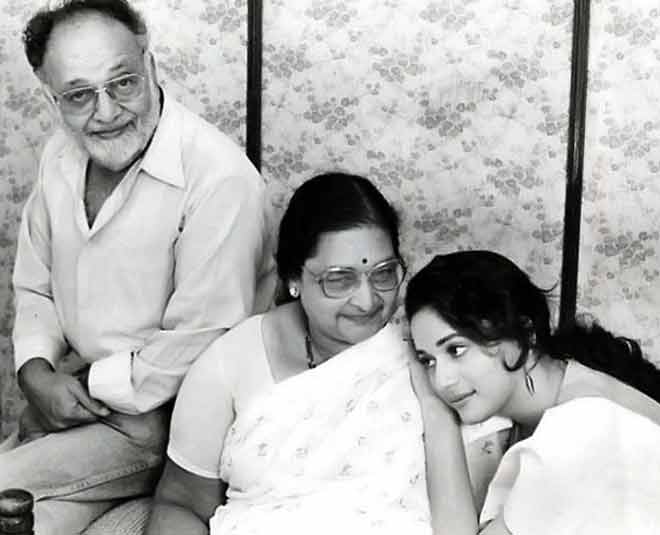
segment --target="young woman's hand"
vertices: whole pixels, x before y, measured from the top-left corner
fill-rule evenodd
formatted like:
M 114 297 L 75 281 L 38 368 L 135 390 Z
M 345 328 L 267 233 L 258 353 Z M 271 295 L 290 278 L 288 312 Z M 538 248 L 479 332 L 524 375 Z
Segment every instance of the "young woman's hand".
M 428 370 L 417 358 L 411 356 L 409 360 L 409 367 L 412 386 L 417 397 L 424 417 L 430 415 L 449 418 L 453 421 L 457 421 L 457 415 L 453 409 L 446 404 L 434 391 L 430 382 Z

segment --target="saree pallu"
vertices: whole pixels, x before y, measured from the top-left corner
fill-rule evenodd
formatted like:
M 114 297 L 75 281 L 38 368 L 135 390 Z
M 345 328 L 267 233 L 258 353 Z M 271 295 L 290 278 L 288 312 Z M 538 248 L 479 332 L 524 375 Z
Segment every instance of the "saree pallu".
M 346 350 L 319 366 L 274 385 L 270 390 L 252 400 L 236 419 L 228 432 L 221 461 L 221 478 L 228 483 L 227 504 L 219 507 L 210 523 L 212 535 L 309 534 L 321 535 L 362 534 L 431 535 L 426 485 L 422 421 L 417 401 L 411 387 L 407 365 L 408 349 L 394 326 L 388 325 L 371 338 Z

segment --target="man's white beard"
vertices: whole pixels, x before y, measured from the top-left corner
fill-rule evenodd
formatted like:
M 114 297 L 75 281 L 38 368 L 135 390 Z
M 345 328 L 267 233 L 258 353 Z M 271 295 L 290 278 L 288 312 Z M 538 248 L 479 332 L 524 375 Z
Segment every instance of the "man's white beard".
M 102 167 L 112 171 L 118 172 L 130 166 L 145 148 L 154 132 L 160 118 L 159 93 L 154 83 L 151 90 L 151 109 L 146 116 L 134 118 L 131 122 L 118 137 L 110 139 L 103 139 L 95 135 L 89 135 L 83 132 L 74 132 L 64 123 L 66 131 L 90 157 L 95 163 Z
M 155 126 L 156 121 L 151 125 L 138 119 L 128 125 L 119 137 L 111 139 L 103 139 L 92 135 L 78 134 L 78 141 L 94 162 L 103 167 L 113 171 L 119 171 L 129 166 L 143 150 L 146 145 Z

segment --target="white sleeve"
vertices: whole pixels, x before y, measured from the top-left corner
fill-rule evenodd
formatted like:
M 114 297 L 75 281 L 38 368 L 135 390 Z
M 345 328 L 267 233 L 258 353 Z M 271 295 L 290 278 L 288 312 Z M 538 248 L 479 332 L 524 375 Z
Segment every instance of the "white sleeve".
M 167 452 L 168 457 L 183 469 L 199 476 L 216 479 L 220 478 L 220 463 L 225 435 L 234 418 L 232 394 L 226 377 L 227 373 L 223 361 L 226 342 L 222 336 L 204 352 L 191 367 L 184 380 L 177 396 L 170 429 L 170 436 Z
M 170 429 L 170 437 L 167 453 L 171 460 L 187 471 L 203 477 L 219 479 L 225 436 L 235 418 L 235 402 L 241 376 L 246 371 L 238 368 L 250 365 L 253 354 L 263 342 L 260 332 L 261 322 L 258 316 L 253 316 L 226 333 L 212 344 L 194 363 L 187 374 L 177 396 Z
M 508 529 L 515 535 L 556 535 L 560 533 L 597 533 L 601 535 L 618 535 L 624 533 L 649 533 L 649 526 L 660 526 L 660 487 L 657 483 L 660 470 L 660 457 L 657 446 L 660 442 L 660 427 L 648 420 L 602 398 L 579 398 L 547 411 L 532 437 L 515 445 L 506 453 L 491 485 L 481 518 L 482 523 L 501 514 Z
M 55 142 L 49 141 L 41 160 L 38 180 L 23 209 L 17 244 L 16 259 L 13 274 L 13 286 L 15 297 L 15 318 L 13 330 L 14 358 L 17 372 L 26 361 L 38 357 L 46 359 L 55 367 L 59 359 L 67 350 L 68 346 L 60 324 L 54 300 L 51 284 L 51 230 L 45 196 L 43 189 L 43 172 L 52 154 Z

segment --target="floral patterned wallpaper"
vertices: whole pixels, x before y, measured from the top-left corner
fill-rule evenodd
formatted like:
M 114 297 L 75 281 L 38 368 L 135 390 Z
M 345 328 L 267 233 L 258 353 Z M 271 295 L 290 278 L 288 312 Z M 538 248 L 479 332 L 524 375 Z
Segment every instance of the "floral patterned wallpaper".
M 23 54 L 20 42 L 20 32 L 28 14 L 35 8 L 35 2 L 19 1 L 4 2 L 0 8 L 0 197 L 0 316 L 0 416 L 1 420 L 0 437 L 4 436 L 14 422 L 20 404 L 17 387 L 13 379 L 13 360 L 10 337 L 13 318 L 11 280 L 17 233 L 22 205 L 30 191 L 35 176 L 40 150 L 52 125 L 35 80 Z
M 585 164 L 578 309 L 591 312 L 610 328 L 641 340 L 648 357 L 660 365 L 660 143 L 660 4 L 655 0 L 637 0 L 630 2 L 615 0 L 592 0 L 591 19 L 590 75 L 586 132 Z
M 320 170 L 339 169 L 365 174 L 375 181 L 403 214 L 402 244 L 412 271 L 417 271 L 433 254 L 461 248 L 491 248 L 509 255 L 532 273 L 539 283 L 549 288 L 559 282 L 561 259 L 572 23 L 572 1 L 535 2 L 515 0 L 308 0 L 302 1 L 266 0 L 264 16 L 264 58 L 263 173 L 283 205 L 292 188 Z
M 238 142 L 244 145 L 246 68 L 246 0 L 133 0 L 133 4 L 145 15 L 151 34 L 151 47 L 156 59 L 161 83 L 172 95 L 206 118 Z M 14 259 L 16 235 L 22 206 L 30 191 L 36 175 L 40 151 L 52 127 L 52 120 L 47 111 L 35 78 L 24 56 L 20 36 L 25 23 L 34 11 L 46 4 L 45 0 L 0 0 L 0 317 L 0 439 L 12 430 L 22 404 L 13 376 L 13 361 L 10 338 L 13 319 L 11 285 L 11 272 Z

